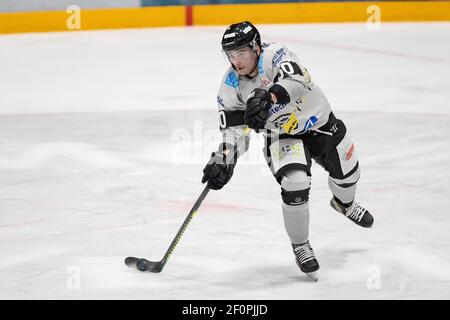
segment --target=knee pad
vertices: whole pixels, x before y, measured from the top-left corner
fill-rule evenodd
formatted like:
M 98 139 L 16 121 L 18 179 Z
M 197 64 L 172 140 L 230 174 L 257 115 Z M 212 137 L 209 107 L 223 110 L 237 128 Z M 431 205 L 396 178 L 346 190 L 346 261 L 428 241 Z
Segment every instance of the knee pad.
M 291 206 L 296 206 L 304 204 L 308 202 L 309 200 L 309 188 L 304 190 L 292 191 L 287 191 L 282 188 L 282 190 L 281 195 L 284 203 Z
M 295 206 L 307 203 L 309 199 L 310 181 L 311 178 L 308 176 L 306 172 L 298 170 L 290 170 L 284 174 L 281 180 L 281 185 L 282 189 L 281 194 L 284 204 Z

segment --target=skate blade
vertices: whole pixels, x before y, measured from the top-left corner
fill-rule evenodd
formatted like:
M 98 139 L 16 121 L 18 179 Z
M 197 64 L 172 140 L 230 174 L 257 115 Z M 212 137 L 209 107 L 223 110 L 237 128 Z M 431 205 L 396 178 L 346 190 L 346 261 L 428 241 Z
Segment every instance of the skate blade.
M 316 272 L 312 272 L 310 273 L 306 273 L 307 276 L 311 279 L 316 282 L 318 281 L 318 277 Z

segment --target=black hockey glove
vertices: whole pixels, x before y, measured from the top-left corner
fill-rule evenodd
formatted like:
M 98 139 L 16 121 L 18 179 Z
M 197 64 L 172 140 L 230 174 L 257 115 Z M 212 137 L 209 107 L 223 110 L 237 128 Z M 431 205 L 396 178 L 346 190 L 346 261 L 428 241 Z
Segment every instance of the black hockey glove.
M 268 115 L 269 110 L 272 106 L 271 95 L 267 90 L 257 88 L 252 91 L 247 101 L 247 107 L 244 114 L 244 121 L 250 128 L 254 129 L 258 132 L 259 129 L 264 129 Z
M 231 178 L 233 174 L 235 163 L 231 163 L 227 164 L 225 155 L 221 153 L 217 153 L 213 152 L 210 159 L 207 164 L 203 170 L 204 174 L 202 178 L 202 183 L 208 182 L 208 188 L 215 190 L 220 190 Z

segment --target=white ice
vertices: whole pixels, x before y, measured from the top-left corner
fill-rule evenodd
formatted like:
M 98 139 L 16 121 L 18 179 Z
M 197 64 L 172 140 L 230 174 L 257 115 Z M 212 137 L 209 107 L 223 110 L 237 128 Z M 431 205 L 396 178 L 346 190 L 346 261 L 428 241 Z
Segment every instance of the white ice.
M 239 161 L 232 181 L 220 192 L 210 192 L 161 274 L 141 273 L 126 267 L 122 260 L 131 254 L 159 261 L 204 186 L 200 182 L 202 168 L 219 142 L 216 93 L 227 64 L 221 55 L 219 43 L 224 27 L 204 27 L 10 35 L 0 36 L 0 299 L 294 299 L 450 299 L 450 105 L 450 23 L 383 23 L 380 30 L 369 29 L 365 24 L 319 24 L 260 26 L 263 39 L 283 42 L 296 53 L 329 98 L 336 115 L 344 120 L 357 146 L 362 171 L 357 196 L 371 211 L 376 219 L 372 229 L 362 229 L 331 209 L 326 173 L 314 163 L 310 202 L 311 210 L 310 239 L 320 263 L 319 282 L 314 283 L 298 271 L 283 224 L 279 186 L 271 176 L 261 154 L 262 142 L 254 133 L 250 152 Z

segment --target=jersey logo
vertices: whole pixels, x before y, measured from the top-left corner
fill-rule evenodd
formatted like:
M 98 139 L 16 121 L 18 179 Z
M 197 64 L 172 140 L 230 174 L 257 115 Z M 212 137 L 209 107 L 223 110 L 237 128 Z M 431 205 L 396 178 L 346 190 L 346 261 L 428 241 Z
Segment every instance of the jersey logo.
M 272 60 L 273 67 L 275 67 L 280 63 L 282 59 L 285 54 L 285 52 L 283 48 L 279 50 L 274 54 L 273 61 Z
M 285 124 L 288 120 L 290 116 L 290 114 L 283 114 L 279 116 L 272 120 L 272 122 L 276 128 L 282 128 L 283 124 Z
M 239 85 L 239 80 L 236 76 L 234 72 L 230 72 L 227 77 L 225 83 L 230 86 L 234 88 L 237 88 Z
M 288 121 L 282 126 L 283 130 L 288 134 L 290 134 L 298 125 L 298 119 L 295 114 L 295 112 L 292 112 L 290 116 Z
M 280 105 L 275 105 L 273 106 L 269 109 L 268 118 L 272 116 L 274 114 L 282 110 L 286 107 L 286 104 L 278 104 Z
M 354 144 L 352 144 L 350 148 L 347 152 L 346 155 L 346 159 L 347 161 L 350 160 L 353 155 L 354 149 Z
M 317 117 L 313 116 L 312 116 L 306 121 L 303 131 L 305 131 L 309 129 L 315 125 L 318 121 Z

